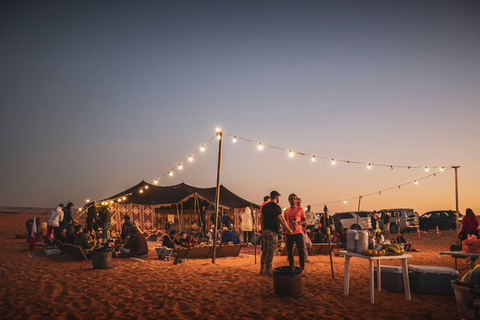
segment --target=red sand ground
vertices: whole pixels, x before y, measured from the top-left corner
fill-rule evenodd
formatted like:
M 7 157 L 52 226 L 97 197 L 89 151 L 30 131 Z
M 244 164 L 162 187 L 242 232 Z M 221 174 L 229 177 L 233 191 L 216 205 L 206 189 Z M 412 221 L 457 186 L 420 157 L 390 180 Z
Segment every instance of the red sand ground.
M 368 264 L 367 260 L 351 259 L 350 296 L 343 295 L 344 259 L 340 257 L 333 257 L 335 280 L 331 274 L 329 256 L 312 256 L 306 268 L 307 275 L 303 280 L 304 295 L 299 298 L 279 298 L 274 295 L 273 278 L 257 274 L 260 266 L 255 264 L 254 255 L 242 253 L 237 258 L 218 258 L 213 265 L 211 260 L 190 260 L 175 266 L 171 261 L 149 260 L 143 262 L 125 259 L 115 262 L 113 268 L 105 270 L 93 269 L 90 262 L 82 263 L 67 255 L 31 258 L 26 252 L 20 252 L 28 247 L 24 239 L 14 239 L 14 235 L 26 232 L 25 221 L 33 217 L 31 213 L 0 214 L 0 319 L 158 319 L 165 317 L 172 319 L 368 319 L 459 319 L 455 297 L 417 294 L 412 293 L 412 301 L 405 301 L 403 293 L 375 292 L 375 305 L 369 303 L 369 287 Z M 438 252 L 448 251 L 455 238 L 455 231 L 443 231 L 439 239 L 434 232 L 422 233 L 422 239 L 417 239 L 417 233 L 406 234 L 407 240 L 414 240 L 414 249 L 419 250 L 408 260 L 409 264 L 454 267 L 454 260 L 449 257 L 439 258 Z M 287 265 L 286 257 L 275 256 L 274 267 Z M 383 263 L 400 266 L 400 261 L 393 260 Z M 459 268 L 467 267 L 465 260 L 459 260 Z M 40 245 L 34 250 L 43 250 Z

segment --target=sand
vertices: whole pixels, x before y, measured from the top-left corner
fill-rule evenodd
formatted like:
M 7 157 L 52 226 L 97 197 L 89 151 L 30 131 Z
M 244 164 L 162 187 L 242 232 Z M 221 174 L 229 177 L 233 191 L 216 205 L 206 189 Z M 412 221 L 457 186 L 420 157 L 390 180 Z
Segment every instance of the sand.
M 24 249 L 29 248 L 24 239 L 14 239 L 15 234 L 26 232 L 25 223 L 33 214 L 0 214 L 0 319 L 159 319 L 163 317 L 174 319 L 386 319 L 459 319 L 455 296 L 412 294 L 412 301 L 405 301 L 404 292 L 375 291 L 375 304 L 370 304 L 368 260 L 351 259 L 350 296 L 343 295 L 344 257 L 333 257 L 335 279 L 332 279 L 329 256 L 311 256 L 303 280 L 304 295 L 298 298 L 274 296 L 273 278 L 258 274 L 260 255 L 255 265 L 255 255 L 242 253 L 237 257 L 217 258 L 214 265 L 211 260 L 190 260 L 175 266 L 172 261 L 148 260 L 114 259 L 113 268 L 104 270 L 92 268 L 91 262 L 82 262 L 67 255 L 31 258 Z M 409 264 L 454 267 L 454 259 L 449 257 L 439 258 L 438 252 L 448 251 L 455 238 L 455 231 L 443 231 L 438 239 L 435 231 L 422 233 L 420 240 L 415 232 L 406 234 L 407 240 L 414 240 L 414 249 L 419 250 L 408 260 Z M 274 267 L 287 265 L 286 257 L 275 256 Z M 400 266 L 399 259 L 381 263 Z M 459 260 L 459 269 L 467 266 L 465 260 Z M 36 253 L 43 248 L 37 244 Z

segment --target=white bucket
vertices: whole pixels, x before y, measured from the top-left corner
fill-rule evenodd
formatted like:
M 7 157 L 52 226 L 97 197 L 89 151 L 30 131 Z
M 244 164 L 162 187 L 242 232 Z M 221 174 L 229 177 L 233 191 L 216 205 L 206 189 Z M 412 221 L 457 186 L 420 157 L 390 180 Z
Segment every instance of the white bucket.
M 358 236 L 357 230 L 348 230 L 347 235 L 347 252 L 354 253 L 356 253 L 356 248 L 357 244 Z
M 368 247 L 369 234 L 367 230 L 360 230 L 362 231 L 358 231 L 358 240 L 356 244 L 356 251 L 357 253 L 361 253 L 365 250 L 369 248 Z

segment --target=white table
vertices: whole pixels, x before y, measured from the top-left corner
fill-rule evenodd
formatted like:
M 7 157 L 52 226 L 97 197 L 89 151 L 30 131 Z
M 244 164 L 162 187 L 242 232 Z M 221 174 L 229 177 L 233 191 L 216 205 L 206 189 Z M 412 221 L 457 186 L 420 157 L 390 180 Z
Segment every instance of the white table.
M 408 270 L 407 259 L 413 256 L 409 254 L 405 254 L 392 256 L 383 255 L 385 256 L 367 256 L 357 253 L 353 253 L 342 251 L 339 253 L 345 257 L 344 287 L 344 294 L 347 295 L 349 294 L 350 266 L 350 258 L 353 257 L 369 260 L 370 282 L 370 301 L 373 305 L 374 301 L 374 261 L 377 261 L 377 282 L 378 292 L 381 292 L 381 275 L 380 260 L 387 260 L 400 259 L 402 262 L 403 282 L 404 284 L 405 298 L 407 301 L 411 301 L 410 287 L 409 283 Z

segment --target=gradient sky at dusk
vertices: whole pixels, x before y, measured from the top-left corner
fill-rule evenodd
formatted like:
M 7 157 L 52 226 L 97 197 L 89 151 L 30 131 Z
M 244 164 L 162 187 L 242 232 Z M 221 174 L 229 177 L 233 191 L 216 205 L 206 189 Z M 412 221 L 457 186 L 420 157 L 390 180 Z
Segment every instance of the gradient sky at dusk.
M 0 100 L 2 124 L 0 128 L 0 205 L 50 207 L 70 201 L 81 207 L 87 199 L 101 199 L 119 192 L 141 181 L 151 182 L 185 159 L 213 136 L 217 127 L 227 133 L 289 150 L 333 158 L 368 163 L 436 167 L 458 165 L 460 212 L 470 207 L 480 215 L 480 3 L 475 1 L 62 1 L 3 1 L 0 5 Z M 368 171 L 365 165 L 331 164 L 329 160 L 310 161 L 306 156 L 289 157 L 287 152 L 269 148 L 259 151 L 255 144 L 239 140 L 235 145 L 227 135 L 224 141 L 221 182 L 228 188 L 246 199 L 258 203 L 274 188 L 282 194 L 280 204 L 286 207 L 288 194 L 294 192 L 303 199 L 303 204 L 318 204 L 313 210 L 320 211 L 323 203 L 352 198 L 396 186 L 438 172 L 434 167 L 429 170 L 375 167 Z M 453 169 L 428 179 L 362 199 L 362 210 L 401 207 L 413 208 L 420 213 L 437 209 L 455 209 Z M 182 170 L 161 179 L 159 185 L 172 185 L 182 182 L 200 187 L 215 186 L 219 142 L 215 139 Z M 329 204 L 331 212 L 355 210 L 359 200 Z

